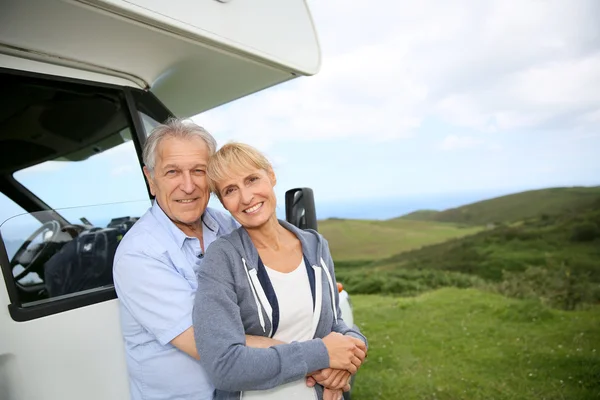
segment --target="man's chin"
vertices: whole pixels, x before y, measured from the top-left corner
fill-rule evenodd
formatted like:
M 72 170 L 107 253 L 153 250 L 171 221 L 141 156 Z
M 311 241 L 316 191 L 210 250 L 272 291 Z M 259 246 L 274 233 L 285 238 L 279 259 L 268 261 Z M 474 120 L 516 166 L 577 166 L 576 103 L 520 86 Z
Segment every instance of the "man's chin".
M 183 213 L 179 215 L 177 215 L 175 220 L 179 223 L 185 225 L 193 225 L 199 223 L 201 218 L 202 213 L 196 212 L 194 213 Z

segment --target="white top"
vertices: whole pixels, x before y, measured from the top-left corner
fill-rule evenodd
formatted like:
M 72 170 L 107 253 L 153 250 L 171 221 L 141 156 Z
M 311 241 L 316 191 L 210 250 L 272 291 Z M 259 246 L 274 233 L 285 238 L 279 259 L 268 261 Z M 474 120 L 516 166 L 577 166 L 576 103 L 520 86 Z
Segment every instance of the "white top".
M 294 270 L 288 273 L 281 273 L 265 266 L 278 300 L 279 312 L 279 325 L 273 338 L 288 343 L 294 341 L 304 341 L 312 339 L 313 311 L 313 301 L 304 259 L 302 259 L 300 265 Z M 242 399 L 281 400 L 317 400 L 315 388 L 307 388 L 305 378 L 285 384 L 269 390 L 243 392 Z

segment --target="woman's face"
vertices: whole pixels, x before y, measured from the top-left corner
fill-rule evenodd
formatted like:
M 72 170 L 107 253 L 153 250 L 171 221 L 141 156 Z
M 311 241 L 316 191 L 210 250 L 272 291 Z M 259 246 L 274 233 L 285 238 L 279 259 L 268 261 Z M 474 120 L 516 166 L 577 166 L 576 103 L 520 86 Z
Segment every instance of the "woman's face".
M 261 226 L 276 214 L 276 197 L 273 189 L 276 183 L 275 174 L 271 171 L 266 171 L 262 169 L 243 169 L 238 172 L 232 173 L 230 177 L 218 182 L 216 186 L 221 197 L 221 201 L 225 209 L 245 228 L 255 228 Z

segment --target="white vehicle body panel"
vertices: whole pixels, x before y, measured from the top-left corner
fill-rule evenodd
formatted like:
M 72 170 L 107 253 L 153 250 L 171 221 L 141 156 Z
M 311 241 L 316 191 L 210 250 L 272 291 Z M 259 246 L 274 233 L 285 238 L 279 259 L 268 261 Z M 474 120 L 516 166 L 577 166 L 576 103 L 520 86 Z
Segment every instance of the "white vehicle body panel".
M 339 300 L 340 308 L 342 313 L 342 317 L 347 326 L 352 327 L 354 326 L 353 311 L 349 299 L 348 293 L 343 289 L 339 294 Z
M 129 388 L 122 336 L 120 331 L 118 307 L 118 300 L 112 300 L 25 322 L 14 322 L 8 312 L 8 298 L 5 291 L 1 290 L 2 294 L 0 304 L 0 399 L 5 400 L 50 399 L 81 399 L 92 400 L 129 399 Z
M 127 16 L 133 15 L 138 20 L 143 20 L 149 24 L 164 27 L 168 30 L 174 30 L 184 36 L 207 42 L 211 41 L 227 48 L 251 55 L 276 65 L 280 65 L 302 74 L 313 74 L 318 71 L 320 64 L 319 46 L 310 14 L 304 1 L 257 0 L 249 1 L 236 0 L 225 2 L 213 1 L 191 2 L 187 0 L 172 0 L 168 2 L 161 0 L 87 0 L 87 3 L 115 11 Z M 274 32 L 278 33 L 276 37 L 272 37 Z

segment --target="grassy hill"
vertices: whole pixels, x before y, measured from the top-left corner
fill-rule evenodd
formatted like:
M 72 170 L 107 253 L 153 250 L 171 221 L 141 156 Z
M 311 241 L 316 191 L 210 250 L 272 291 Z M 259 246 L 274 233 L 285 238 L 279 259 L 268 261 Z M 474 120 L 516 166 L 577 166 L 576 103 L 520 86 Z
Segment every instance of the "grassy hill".
M 433 222 L 403 220 L 399 219 L 384 221 L 365 220 L 328 219 L 319 222 L 319 230 L 328 240 L 333 257 L 336 262 L 343 261 L 372 260 L 388 257 L 394 254 L 450 239 L 472 234 L 482 230 L 478 227 L 462 227 L 456 224 Z
M 472 400 L 501 399 L 598 399 L 600 385 L 600 308 L 596 307 L 585 311 L 566 312 L 547 308 L 535 302 L 511 299 L 477 290 L 462 290 L 447 288 L 411 298 L 399 298 L 374 295 L 353 295 L 354 318 L 369 340 L 369 355 L 357 375 L 353 391 L 353 400 L 402 399 L 410 400 L 425 399 L 467 399 Z
M 476 225 L 485 225 L 489 223 L 505 222 L 512 222 L 540 216 L 541 214 L 554 215 L 591 204 L 600 194 L 600 186 L 596 187 L 574 187 L 554 188 L 521 192 L 478 202 L 438 212 L 427 210 L 416 211 L 401 217 L 398 219 L 446 222 Z
M 358 265 L 336 265 L 337 276 L 352 293 L 390 293 L 410 295 L 444 286 L 467 287 L 486 287 L 514 297 L 537 298 L 548 304 L 565 309 L 572 309 L 586 303 L 600 303 L 600 196 L 596 196 L 596 202 L 554 216 L 546 215 L 529 219 L 519 224 L 498 226 L 469 236 L 399 253 L 389 257 Z
M 435 221 L 436 216 L 440 213 L 440 211 L 434 210 L 418 210 L 402 216 L 396 219 L 398 219 L 420 221 Z

